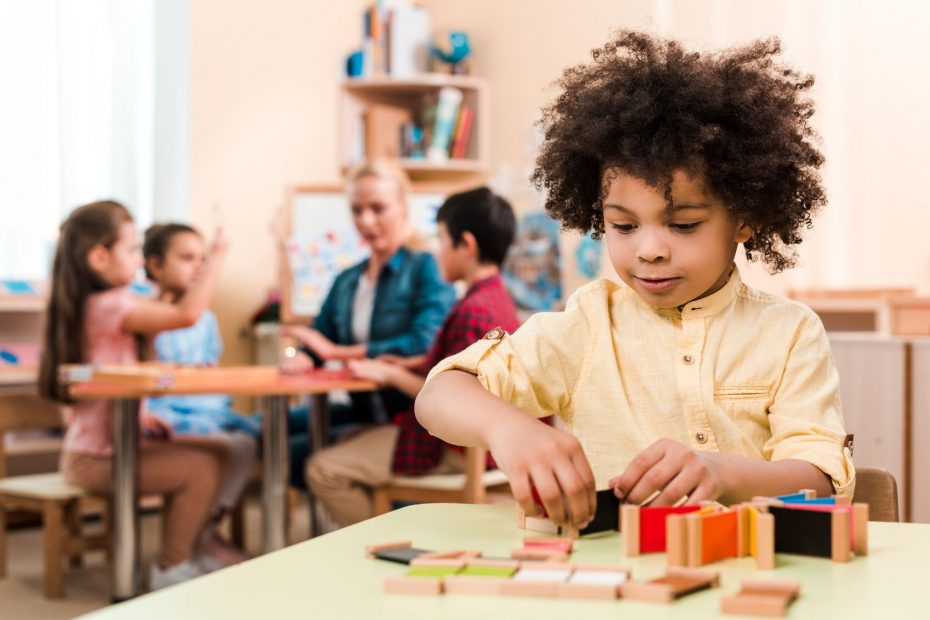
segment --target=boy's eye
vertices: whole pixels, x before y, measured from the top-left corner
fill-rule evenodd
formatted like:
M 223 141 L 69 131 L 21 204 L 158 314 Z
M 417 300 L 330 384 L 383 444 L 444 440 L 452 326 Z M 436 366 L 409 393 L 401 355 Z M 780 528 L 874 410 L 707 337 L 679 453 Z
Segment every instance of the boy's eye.
M 693 232 L 702 222 L 693 222 L 691 223 L 674 223 L 670 224 L 671 228 L 680 232 Z
M 631 233 L 635 229 L 635 225 L 631 224 L 626 224 L 612 223 L 611 225 L 613 229 L 621 233 Z

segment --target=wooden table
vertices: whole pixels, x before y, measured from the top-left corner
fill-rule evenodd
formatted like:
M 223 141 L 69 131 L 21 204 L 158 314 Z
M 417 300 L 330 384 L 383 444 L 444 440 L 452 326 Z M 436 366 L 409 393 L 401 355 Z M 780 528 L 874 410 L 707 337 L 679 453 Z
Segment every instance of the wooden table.
M 758 571 L 752 558 L 734 559 L 709 565 L 721 573 L 721 587 L 689 596 L 669 605 L 630 601 L 586 601 L 521 597 L 456 595 L 432 596 L 383 594 L 383 578 L 404 573 L 406 566 L 364 558 L 364 545 L 408 538 L 418 547 L 437 550 L 478 549 L 489 555 L 501 556 L 520 546 L 524 532 L 515 528 L 513 506 L 430 504 L 407 507 L 195 580 L 90 614 L 89 618 L 103 620 L 219 617 L 225 620 L 252 620 L 272 615 L 276 618 L 434 618 L 472 620 L 479 618 L 532 618 L 536 620 L 578 618 L 706 618 L 719 616 L 721 595 L 735 593 L 741 579 L 749 577 L 798 579 L 801 583 L 801 596 L 789 609 L 788 618 L 919 618 L 925 615 L 925 566 L 930 553 L 930 525 L 870 523 L 870 555 L 841 564 L 825 559 L 778 554 L 774 571 Z M 631 558 L 622 557 L 616 532 L 580 539 L 570 561 L 577 563 L 630 565 L 635 580 L 659 577 L 666 569 L 666 554 L 652 554 Z
M 271 380 L 239 382 L 235 384 L 210 378 L 193 387 L 181 388 L 143 388 L 109 383 L 89 382 L 72 385 L 70 393 L 77 400 L 107 399 L 115 402 L 112 428 L 113 442 L 113 547 L 111 567 L 111 594 L 114 601 L 124 600 L 138 595 L 141 590 L 141 574 L 139 556 L 138 486 L 137 482 L 139 429 L 138 411 L 141 399 L 152 396 L 213 394 L 218 393 L 240 396 L 259 396 L 263 415 L 263 546 L 266 553 L 286 546 L 286 502 L 288 463 L 287 420 L 289 396 L 310 395 L 313 399 L 311 422 L 312 449 L 320 449 L 328 434 L 328 393 L 335 391 L 359 392 L 376 390 L 376 383 L 359 380 L 336 380 L 306 376 L 281 374 Z

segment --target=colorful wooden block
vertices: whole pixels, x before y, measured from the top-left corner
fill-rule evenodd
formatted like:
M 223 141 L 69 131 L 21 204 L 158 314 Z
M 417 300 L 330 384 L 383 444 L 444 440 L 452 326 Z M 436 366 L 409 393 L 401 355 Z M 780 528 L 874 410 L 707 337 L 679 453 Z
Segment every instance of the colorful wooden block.
M 719 573 L 715 571 L 677 568 L 669 568 L 665 576 L 645 582 L 631 582 L 623 583 L 619 587 L 622 598 L 651 602 L 666 603 L 683 596 L 719 585 Z
M 501 594 L 544 597 L 554 597 L 558 595 L 559 584 L 564 583 L 568 580 L 572 572 L 572 568 L 569 564 L 541 563 L 530 566 L 521 565 L 520 570 L 509 580 L 501 583 L 500 590 Z
M 800 582 L 792 580 L 769 580 L 747 579 L 742 581 L 740 590 L 737 594 L 721 598 L 721 611 L 725 613 L 779 617 L 785 615 L 787 608 L 800 594 Z
M 395 541 L 370 545 L 365 547 L 366 556 L 370 559 L 375 558 L 374 554 L 379 551 L 383 551 L 390 550 L 408 548 L 412 548 L 412 541 L 406 540 L 402 540 L 400 541 Z
M 626 567 L 610 566 L 576 566 L 574 571 L 567 581 L 558 585 L 558 596 L 562 598 L 605 600 L 616 599 L 619 595 L 619 586 L 630 579 L 630 569 Z

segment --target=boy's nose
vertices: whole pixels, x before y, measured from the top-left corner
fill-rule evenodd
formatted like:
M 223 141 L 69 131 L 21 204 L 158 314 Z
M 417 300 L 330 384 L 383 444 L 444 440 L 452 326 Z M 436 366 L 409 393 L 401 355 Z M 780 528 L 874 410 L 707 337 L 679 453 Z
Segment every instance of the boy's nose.
M 645 232 L 640 236 L 640 242 L 637 248 L 637 257 L 640 261 L 650 263 L 669 259 L 669 250 L 667 245 L 662 241 L 658 235 Z

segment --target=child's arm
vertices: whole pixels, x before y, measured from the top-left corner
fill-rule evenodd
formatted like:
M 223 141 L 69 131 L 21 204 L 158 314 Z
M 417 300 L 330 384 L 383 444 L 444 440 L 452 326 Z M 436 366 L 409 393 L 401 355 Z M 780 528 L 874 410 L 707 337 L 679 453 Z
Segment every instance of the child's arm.
M 129 312 L 123 322 L 122 329 L 127 332 L 149 334 L 191 326 L 196 323 L 211 301 L 216 281 L 223 264 L 228 248 L 228 242 L 222 229 L 218 229 L 208 261 L 199 280 L 191 286 L 183 296 L 173 304 L 159 301 L 136 304 Z
M 373 381 L 383 386 L 390 386 L 402 392 L 411 398 L 416 398 L 425 383 L 424 377 L 401 366 L 378 360 L 367 360 L 349 360 L 348 367 L 356 376 Z
M 282 328 L 282 335 L 295 338 L 321 359 L 326 360 L 354 360 L 366 358 L 366 348 L 364 344 L 346 345 L 335 344 L 321 332 L 316 329 L 304 326 L 290 325 Z
M 571 522 L 579 527 L 585 526 L 593 516 L 596 505 L 594 476 L 579 442 L 572 435 L 548 426 L 485 390 L 473 374 L 457 370 L 438 373 L 424 386 L 415 403 L 418 421 L 433 434 L 452 444 L 489 448 L 501 470 L 507 474 L 513 494 L 522 508 L 530 515 L 539 514 L 530 489 L 535 487 L 550 519 L 558 523 Z
M 646 500 L 656 491 L 661 491 L 649 505 L 661 506 L 672 505 L 687 496 L 689 504 L 707 500 L 719 500 L 726 505 L 748 500 L 757 495 L 772 496 L 790 493 L 807 488 L 816 490 L 819 497 L 835 493 L 830 477 L 810 463 L 796 459 L 776 461 L 759 460 L 731 454 L 694 450 L 674 440 L 660 439 L 636 456 L 623 474 L 608 481 L 617 496 L 625 501 L 638 504 Z

